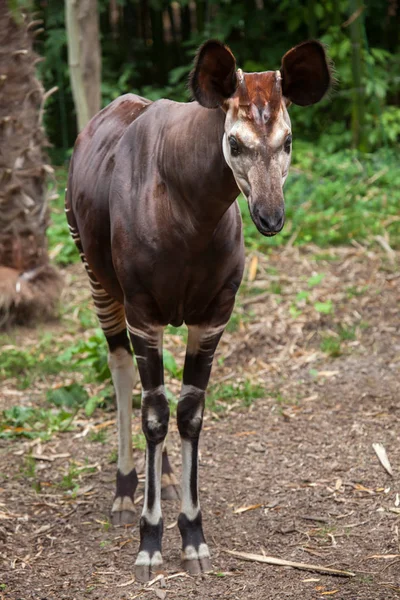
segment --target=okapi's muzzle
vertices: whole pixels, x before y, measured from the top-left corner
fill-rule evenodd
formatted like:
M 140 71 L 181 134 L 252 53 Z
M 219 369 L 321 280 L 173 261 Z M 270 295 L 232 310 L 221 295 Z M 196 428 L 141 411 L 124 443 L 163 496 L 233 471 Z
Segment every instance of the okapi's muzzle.
M 255 205 L 250 211 L 252 219 L 258 230 L 263 236 L 271 237 L 279 233 L 283 228 L 285 220 L 285 215 L 284 204 L 271 211 L 265 208 Z

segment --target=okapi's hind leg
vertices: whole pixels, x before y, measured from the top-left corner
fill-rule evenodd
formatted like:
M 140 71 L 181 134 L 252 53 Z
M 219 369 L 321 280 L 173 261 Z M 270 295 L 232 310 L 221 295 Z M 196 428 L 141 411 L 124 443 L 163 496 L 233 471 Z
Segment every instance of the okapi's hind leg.
M 96 313 L 108 344 L 109 350 L 108 361 L 116 394 L 118 417 L 118 467 L 116 481 L 116 491 L 111 511 L 111 518 L 113 525 L 124 525 L 134 523 L 134 496 L 138 483 L 138 479 L 133 460 L 132 443 L 132 393 L 136 378 L 131 348 L 126 330 L 125 313 L 123 305 L 114 299 L 105 291 L 97 280 L 87 261 L 82 248 L 79 234 L 70 211 L 66 209 L 71 235 L 78 249 L 88 276 Z
M 184 367 L 182 391 L 177 409 L 177 421 L 182 443 L 182 493 L 181 512 L 178 519 L 178 525 L 182 539 L 182 559 L 184 568 L 193 575 L 212 570 L 209 550 L 204 537 L 198 491 L 198 448 L 205 404 L 205 393 L 209 379 L 215 350 L 221 337 L 225 325 L 215 327 L 189 327 L 189 332 L 187 350 Z

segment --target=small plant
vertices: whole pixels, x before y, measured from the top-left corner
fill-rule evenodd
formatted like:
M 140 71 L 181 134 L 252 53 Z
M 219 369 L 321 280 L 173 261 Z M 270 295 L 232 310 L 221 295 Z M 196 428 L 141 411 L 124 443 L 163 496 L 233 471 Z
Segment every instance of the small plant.
M 225 412 L 229 405 L 236 401 L 240 401 L 241 404 L 247 407 L 250 406 L 254 399 L 261 398 L 266 393 L 263 387 L 248 380 L 244 380 L 233 384 L 224 384 L 211 386 L 206 399 L 207 406 L 214 412 L 217 413 Z
M 133 447 L 139 450 L 144 451 L 146 448 L 146 440 L 144 435 L 141 431 L 132 435 L 132 443 Z
M 333 313 L 333 304 L 331 300 L 329 300 L 325 302 L 315 302 L 314 305 L 315 310 L 320 313 L 328 315 Z
M 75 493 L 79 488 L 78 479 L 80 472 L 75 462 L 70 462 L 67 473 L 63 477 L 59 485 L 61 489 L 66 490 L 70 490 Z
M 21 406 L 17 405 L 3 411 L 0 423 L 0 438 L 11 439 L 15 437 L 25 437 L 31 439 L 39 438 L 43 440 L 49 440 L 53 433 L 68 430 L 75 414 L 62 410 L 49 409 Z
M 107 440 L 107 434 L 105 430 L 101 429 L 97 431 L 92 431 L 89 436 L 89 439 L 91 442 L 105 444 Z
M 326 353 L 332 357 L 337 357 L 341 355 L 341 341 L 338 337 L 332 336 L 327 336 L 322 339 L 320 347 L 322 351 Z
M 356 338 L 356 330 L 355 326 L 348 327 L 344 326 L 339 326 L 338 332 L 340 339 L 344 341 L 348 341 L 355 340 Z
M 117 463 L 118 457 L 118 451 L 115 449 L 113 449 L 110 453 L 108 458 L 108 462 L 111 464 Z

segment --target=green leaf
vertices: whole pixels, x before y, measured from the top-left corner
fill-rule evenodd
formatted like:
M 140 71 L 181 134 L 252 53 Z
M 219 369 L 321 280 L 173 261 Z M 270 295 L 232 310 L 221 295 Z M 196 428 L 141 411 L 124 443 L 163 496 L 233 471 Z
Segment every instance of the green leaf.
M 62 407 L 75 408 L 84 406 L 88 398 L 88 393 L 82 386 L 76 383 L 75 383 L 55 389 L 48 390 L 46 395 L 47 401 L 58 407 Z
M 169 350 L 165 349 L 163 351 L 163 355 L 164 365 L 167 370 L 172 376 L 177 377 L 179 373 L 179 372 L 175 359 Z
M 321 273 L 322 274 L 318 274 L 311 276 L 308 280 L 308 285 L 309 287 L 313 287 L 321 283 L 325 276 L 325 274 Z
M 315 310 L 320 313 L 325 314 L 331 314 L 333 311 L 333 305 L 331 300 L 326 301 L 328 302 L 316 302 L 314 305 Z

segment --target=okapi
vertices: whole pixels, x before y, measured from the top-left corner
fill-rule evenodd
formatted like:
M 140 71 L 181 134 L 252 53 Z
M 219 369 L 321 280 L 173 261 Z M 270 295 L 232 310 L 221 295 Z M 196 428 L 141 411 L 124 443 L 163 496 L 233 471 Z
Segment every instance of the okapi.
M 203 534 L 198 491 L 198 448 L 205 404 L 205 394 L 210 375 L 214 353 L 231 314 L 244 269 L 244 246 L 240 211 L 236 199 L 241 191 L 247 199 L 250 215 L 261 235 L 274 236 L 284 225 L 283 187 L 291 161 L 292 137 L 288 106 L 292 103 L 303 106 L 317 103 L 330 88 L 331 74 L 323 46 L 315 40 L 302 43 L 284 54 L 279 72 L 242 73 L 229 47 L 211 39 L 198 50 L 189 84 L 196 102 L 180 103 L 163 99 L 153 102 L 132 94 L 121 96 L 95 116 L 77 138 L 71 163 L 66 198 L 66 211 L 70 229 L 87 272 L 96 312 L 109 345 L 109 363 L 118 404 L 118 466 L 112 514 L 113 524 L 132 524 L 134 508 L 133 500 L 138 480 L 133 460 L 131 434 L 132 391 L 135 381 L 131 344 L 135 354 L 142 385 L 142 426 L 146 441 L 146 476 L 144 504 L 140 524 L 140 545 L 135 567 L 136 578 L 145 582 L 162 563 L 161 546 L 163 527 L 160 497 L 173 497 L 176 484 L 164 446 L 169 420 L 169 407 L 164 386 L 162 347 L 164 326 L 187 324 L 188 336 L 181 394 L 177 409 L 177 420 L 182 446 L 181 512 L 177 521 L 182 539 L 182 558 L 188 573 L 197 574 L 211 569 L 209 550 Z

